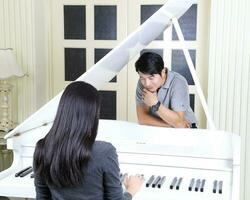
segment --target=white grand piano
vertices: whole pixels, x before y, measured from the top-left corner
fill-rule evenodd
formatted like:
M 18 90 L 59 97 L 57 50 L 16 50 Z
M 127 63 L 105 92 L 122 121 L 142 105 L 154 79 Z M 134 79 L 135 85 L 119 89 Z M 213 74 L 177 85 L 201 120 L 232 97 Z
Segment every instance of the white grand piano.
M 200 86 L 192 65 L 190 57 L 184 46 L 183 49 L 186 57 L 207 117 L 210 124 L 211 129 L 207 130 L 195 129 L 175 129 L 158 127 L 144 126 L 129 122 L 113 120 L 100 120 L 98 136 L 97 139 L 111 142 L 116 148 L 118 153 L 121 173 L 136 174 L 143 174 L 145 178 L 145 183 L 141 190 L 133 199 L 138 200 L 239 200 L 240 168 L 240 137 L 235 134 L 223 131 L 216 130 L 214 126 L 205 103 L 204 95 L 200 91 Z M 0 196 L 27 198 L 35 198 L 34 180 L 29 174 L 23 177 L 14 177 L 17 172 L 29 166 L 32 166 L 33 154 L 36 142 L 47 134 L 52 124 L 60 98 L 62 93 L 60 93 L 40 109 L 18 126 L 5 137 L 7 140 L 7 148 L 13 150 L 14 158 L 11 167 L 0 173 Z M 78 79 L 89 83 L 93 85 L 98 89 L 116 75 L 128 61 L 159 35 L 173 22 L 175 26 L 180 40 L 183 40 L 176 18 L 178 18 L 195 2 L 192 0 L 168 0 L 166 4 L 124 41 Z M 161 185 L 152 183 L 159 177 L 165 180 Z M 150 178 L 153 182 L 149 183 Z

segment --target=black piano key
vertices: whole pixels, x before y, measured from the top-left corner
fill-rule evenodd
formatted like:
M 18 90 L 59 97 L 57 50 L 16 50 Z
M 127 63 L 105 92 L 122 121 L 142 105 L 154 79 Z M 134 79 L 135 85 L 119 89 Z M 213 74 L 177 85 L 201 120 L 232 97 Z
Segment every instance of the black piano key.
M 183 178 L 182 177 L 180 178 L 179 179 L 176 186 L 176 190 L 179 190 L 180 186 L 181 183 Z
M 200 179 L 198 179 L 197 181 L 196 179 L 195 191 L 198 192 L 200 187 L 200 182 L 201 184 Z
M 122 183 L 122 179 L 123 175 L 121 172 L 119 175 L 120 182 Z
M 217 189 L 217 181 L 216 179 L 213 183 L 213 193 L 216 193 Z
M 173 189 L 174 188 L 177 181 L 177 177 L 175 177 L 172 181 L 171 186 L 170 184 L 170 189 Z
M 157 186 L 159 187 L 157 188 L 161 188 L 164 183 L 166 179 L 166 176 L 163 176 L 160 181 L 159 181 Z
M 34 169 L 30 168 L 29 169 L 25 171 L 20 174 L 20 177 L 23 177 L 32 172 L 33 170 Z
M 160 180 L 162 178 L 159 176 L 158 175 L 152 184 L 152 186 L 154 189 Z
M 219 194 L 222 194 L 223 181 L 219 181 Z
M 192 190 L 195 180 L 193 177 L 190 182 L 190 184 L 188 188 L 189 191 L 193 191 Z
M 123 173 L 125 174 L 120 174 L 120 181 L 122 184 L 125 178 L 128 174 L 129 173 Z
M 27 167 L 16 173 L 15 176 L 16 177 L 20 176 L 20 174 L 30 169 L 31 168 L 33 167 L 30 166 L 28 167 Z
M 200 192 L 204 192 L 205 181 L 207 180 L 203 179 L 201 185 Z
M 147 180 L 146 187 L 149 187 L 152 183 L 153 182 L 155 177 L 154 176 L 153 174 L 148 181 Z
M 144 174 L 141 174 L 141 177 L 144 181 Z

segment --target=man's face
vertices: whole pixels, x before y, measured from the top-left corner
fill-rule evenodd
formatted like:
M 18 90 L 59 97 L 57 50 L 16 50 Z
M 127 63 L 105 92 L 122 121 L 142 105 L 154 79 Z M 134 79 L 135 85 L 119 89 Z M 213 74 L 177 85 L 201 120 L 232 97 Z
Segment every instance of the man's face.
M 143 87 L 150 91 L 151 92 L 156 92 L 158 88 L 160 88 L 164 82 L 165 81 L 164 77 L 160 76 L 162 75 L 157 74 L 149 75 L 151 74 L 146 74 L 139 72 L 138 72 L 140 79 L 141 84 L 142 82 Z

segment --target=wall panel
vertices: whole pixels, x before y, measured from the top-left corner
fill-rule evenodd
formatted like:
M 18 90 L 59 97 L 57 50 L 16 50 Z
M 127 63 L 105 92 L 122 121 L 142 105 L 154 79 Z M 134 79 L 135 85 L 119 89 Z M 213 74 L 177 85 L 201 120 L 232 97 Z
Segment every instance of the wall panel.
M 248 0 L 242 0 L 238 1 L 228 0 L 217 1 L 213 0 L 211 3 L 210 39 L 209 66 L 209 81 L 208 98 L 209 106 L 212 112 L 215 123 L 218 129 L 230 131 L 241 135 L 242 142 L 241 185 L 241 199 L 250 199 L 250 193 L 248 189 L 250 184 L 250 163 L 249 159 L 250 155 L 249 142 L 250 105 L 248 102 L 250 95 L 250 41 L 249 37 L 250 33 L 250 13 L 249 15 L 250 3 Z
M 47 68 L 46 63 L 42 65 L 44 68 L 43 75 L 37 73 L 38 66 L 38 56 L 42 60 L 46 60 L 43 54 L 38 55 L 36 49 L 40 49 L 40 52 L 46 49 L 46 48 L 41 49 L 38 42 L 42 39 L 35 34 L 35 28 L 39 27 L 40 32 L 44 31 L 44 24 L 40 23 L 37 23 L 37 16 L 39 13 L 35 12 L 35 0 L 25 0 L 21 1 L 17 0 L 0 0 L 0 48 L 11 48 L 14 50 L 18 63 L 27 75 L 21 78 L 12 78 L 8 81 L 13 84 L 12 101 L 12 114 L 14 122 L 21 122 L 32 113 L 37 110 L 38 107 L 44 103 L 46 96 L 45 87 L 46 89 L 46 83 L 45 76 Z M 37 94 L 38 88 L 36 88 L 41 79 L 43 79 L 43 87 L 39 87 L 39 94 Z M 44 0 L 39 2 L 44 5 L 45 1 Z M 44 12 L 41 8 L 39 12 Z M 39 95 L 43 93 L 43 97 Z

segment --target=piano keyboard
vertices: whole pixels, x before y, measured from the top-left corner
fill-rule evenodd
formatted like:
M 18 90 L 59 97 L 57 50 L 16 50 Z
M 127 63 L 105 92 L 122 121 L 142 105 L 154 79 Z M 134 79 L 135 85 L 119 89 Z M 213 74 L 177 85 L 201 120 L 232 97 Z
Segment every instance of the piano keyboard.
M 165 199 L 174 200 L 176 199 L 181 200 L 184 196 L 186 200 L 227 200 L 231 199 L 231 192 L 232 190 L 231 185 L 230 172 L 225 172 L 209 170 L 202 170 L 182 168 L 163 167 L 155 166 L 148 166 L 125 164 L 121 164 L 121 171 L 123 172 L 120 176 L 122 180 L 124 174 L 131 175 L 140 174 L 138 175 L 143 175 L 145 180 L 142 187 L 141 191 L 135 196 L 134 200 L 150 200 Z M 217 182 L 216 187 L 214 185 L 215 182 Z M 163 181 L 161 184 L 161 179 Z
M 166 176 L 150 175 L 145 180 L 145 184 L 143 185 L 147 188 L 148 187 L 155 188 L 164 189 L 176 190 L 180 190 L 194 192 L 202 192 L 207 191 L 210 193 L 215 193 L 222 194 L 223 188 L 223 181 L 214 180 L 214 181 L 209 183 L 206 179 L 194 178 L 188 180 L 188 177 L 182 185 L 183 177 L 179 177 L 169 178 L 169 183 L 165 183 L 166 181 Z M 127 173 L 123 174 L 121 173 L 121 181 L 122 183 L 124 179 L 124 175 L 130 175 Z M 141 173 L 141 176 L 145 177 L 145 175 Z
M 157 175 L 153 174 L 147 176 L 143 174 L 137 174 L 143 177 L 145 181 L 144 185 L 147 189 L 147 187 L 157 188 L 161 189 L 165 187 L 167 190 L 168 186 L 170 190 L 181 190 L 183 187 L 183 190 L 187 190 L 191 192 L 203 192 L 206 190 L 205 184 L 211 186 L 206 189 L 210 192 L 222 194 L 223 188 L 223 181 L 221 180 L 215 180 L 212 182 L 213 184 L 209 183 L 206 179 L 197 178 L 193 178 L 188 181 L 188 177 L 187 180 L 184 180 L 183 177 L 179 177 L 169 178 L 169 183 L 166 183 L 166 176 L 164 175 Z M 29 175 L 30 174 L 30 178 L 34 178 L 34 174 L 35 173 L 29 174 L 32 172 L 32 168 L 28 167 L 15 174 L 15 178 L 19 178 L 17 177 L 23 178 Z M 126 173 L 120 173 L 120 178 L 121 184 L 124 180 L 125 176 L 129 176 L 130 174 Z M 186 187 L 184 185 L 185 183 Z M 22 172 L 24 171 L 25 173 Z
M 185 198 L 185 200 L 227 200 L 231 199 L 231 181 L 228 175 L 231 172 L 224 172 L 208 170 L 202 170 L 182 168 L 175 169 L 177 168 L 154 166 L 146 166 L 134 164 L 121 164 L 120 167 L 122 172 L 120 175 L 121 183 L 123 180 L 125 175 L 134 175 L 138 174 L 143 176 L 145 180 L 140 191 L 133 199 L 136 200 L 161 200 L 165 199 L 173 200 Z M 5 185 L 0 185 L 0 187 L 5 187 L 7 194 L 11 188 L 15 188 L 15 193 L 18 197 L 33 198 L 35 197 L 34 180 L 30 173 L 22 177 L 16 175 L 18 171 L 3 179 Z

